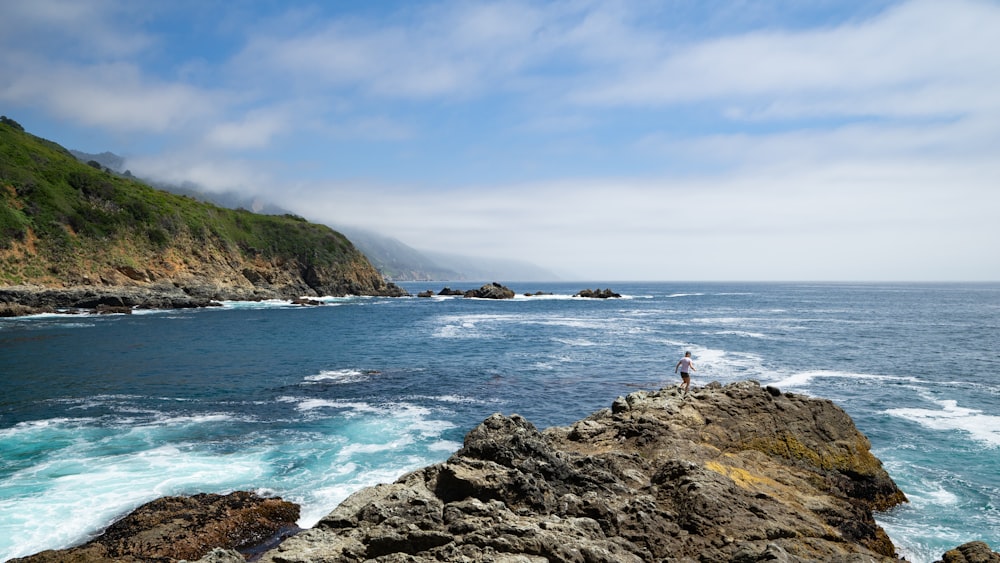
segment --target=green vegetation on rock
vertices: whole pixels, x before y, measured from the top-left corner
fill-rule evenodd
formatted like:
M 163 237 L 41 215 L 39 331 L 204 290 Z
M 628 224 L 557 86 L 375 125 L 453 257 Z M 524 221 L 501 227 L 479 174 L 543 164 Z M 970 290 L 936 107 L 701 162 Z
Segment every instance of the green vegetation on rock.
M 181 286 L 189 283 L 238 288 L 267 290 L 260 296 L 302 294 L 304 289 L 316 294 L 393 294 L 399 289 L 385 284 L 380 275 L 345 236 L 329 228 L 292 215 L 258 215 L 245 210 L 231 210 L 152 188 L 128 176 L 121 176 L 101 167 L 81 163 L 63 147 L 25 132 L 18 123 L 4 116 L 0 121 L 0 286 L 27 284 L 55 287 L 79 285 L 133 286 L 157 282 Z

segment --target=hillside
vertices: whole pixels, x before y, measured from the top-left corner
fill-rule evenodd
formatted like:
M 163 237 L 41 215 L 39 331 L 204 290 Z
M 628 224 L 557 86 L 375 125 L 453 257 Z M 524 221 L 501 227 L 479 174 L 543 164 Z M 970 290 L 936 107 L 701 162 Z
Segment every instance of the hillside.
M 26 133 L 18 123 L 5 117 L 0 121 L 0 288 L 15 286 L 40 286 L 46 288 L 93 288 L 104 292 L 128 289 L 133 296 L 137 290 L 176 292 L 207 299 L 253 299 L 329 295 L 399 295 L 403 291 L 387 282 L 343 234 L 292 215 L 258 215 L 245 210 L 231 210 L 163 191 L 99 167 L 79 162 L 70 152 L 55 143 Z

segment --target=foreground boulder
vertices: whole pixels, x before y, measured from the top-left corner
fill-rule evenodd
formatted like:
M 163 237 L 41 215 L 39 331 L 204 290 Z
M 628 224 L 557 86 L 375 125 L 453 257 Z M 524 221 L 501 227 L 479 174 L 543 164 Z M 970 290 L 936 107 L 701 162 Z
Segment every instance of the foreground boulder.
M 75 548 L 45 551 L 25 558 L 13 559 L 10 563 L 130 563 L 204 559 L 221 563 L 244 558 L 236 550 L 247 550 L 298 530 L 295 524 L 299 517 L 299 505 L 276 498 L 263 498 L 248 492 L 235 492 L 227 495 L 201 494 L 190 497 L 164 497 L 143 505 L 121 520 L 115 523 L 94 540 Z
M 747 563 L 759 561 L 895 561 L 895 547 L 871 514 L 906 501 L 847 414 L 831 402 L 787 393 L 749 381 L 722 386 L 716 383 L 685 396 L 674 389 L 634 393 L 572 426 L 538 430 L 521 416 L 493 415 L 468 434 L 463 448 L 446 461 L 405 475 L 394 483 L 368 488 L 354 494 L 312 528 L 289 539 L 261 557 L 265 563 L 486 561 L 503 562 L 570 562 L 727 561 Z
M 993 552 L 985 542 L 976 541 L 967 543 L 945 553 L 942 559 L 934 563 L 1000 563 L 1000 553 Z

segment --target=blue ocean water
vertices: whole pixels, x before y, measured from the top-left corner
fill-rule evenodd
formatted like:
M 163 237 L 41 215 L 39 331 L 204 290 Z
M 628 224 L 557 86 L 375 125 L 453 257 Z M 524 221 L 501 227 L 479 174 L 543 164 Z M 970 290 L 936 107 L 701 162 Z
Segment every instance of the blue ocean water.
M 615 283 L 507 283 L 514 291 L 550 294 L 499 301 L 455 298 L 327 298 L 325 307 L 296 307 L 285 302 L 227 303 L 221 308 L 106 316 L 52 315 L 0 320 L 0 560 L 83 542 L 138 505 L 163 495 L 248 489 L 281 496 L 304 506 L 300 526 L 311 526 L 357 488 L 393 480 L 406 471 L 448 458 L 471 428 L 493 412 L 520 413 L 540 427 L 570 424 L 629 392 L 680 383 L 672 366 L 689 349 L 695 358 L 694 386 L 748 379 L 835 401 L 852 416 L 911 502 L 877 517 L 906 559 L 931 562 L 957 544 L 980 539 L 1000 550 L 1000 353 L 1000 284 Z M 612 287 L 623 299 L 589 300 L 571 297 L 582 288 Z M 403 284 L 414 294 L 444 283 Z M 462 282 L 451 286 L 472 289 L 480 284 Z

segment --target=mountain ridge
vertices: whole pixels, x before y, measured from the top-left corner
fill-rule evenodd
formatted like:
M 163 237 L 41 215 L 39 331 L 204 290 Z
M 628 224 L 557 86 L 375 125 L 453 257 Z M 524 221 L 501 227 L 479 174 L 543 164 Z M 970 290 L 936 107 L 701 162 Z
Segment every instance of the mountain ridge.
M 82 164 L 71 152 L 56 143 L 27 133 L 18 123 L 4 116 L 0 123 L 0 287 L 19 289 L 0 295 L 0 302 L 11 303 L 32 289 L 90 288 L 106 297 L 117 292 L 140 301 L 164 295 L 202 300 L 288 298 L 329 295 L 402 295 L 406 292 L 385 280 L 369 261 L 342 233 L 293 215 L 259 215 L 246 210 L 233 210 L 156 189 L 132 177 L 116 174 L 97 163 Z M 73 306 L 59 300 L 66 294 L 47 292 L 54 307 Z

